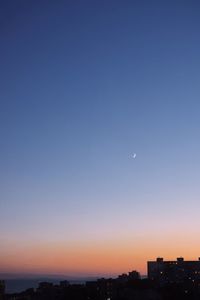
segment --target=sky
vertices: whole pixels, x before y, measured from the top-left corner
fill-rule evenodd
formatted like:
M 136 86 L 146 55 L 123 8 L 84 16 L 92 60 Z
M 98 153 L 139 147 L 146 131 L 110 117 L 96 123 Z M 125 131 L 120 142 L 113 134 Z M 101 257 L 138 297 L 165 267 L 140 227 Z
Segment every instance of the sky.
M 41 274 L 96 275 L 118 274 L 136 269 L 142 273 L 146 274 L 146 261 L 160 256 L 170 260 L 182 255 L 187 259 L 197 259 L 200 255 L 199 227 L 200 191 L 199 183 L 200 173 L 200 100 L 200 34 L 200 1 L 156 0 L 100 0 L 62 0 L 58 1 L 48 0 L 1 0 L 0 5 L 0 245 L 0 272 Z

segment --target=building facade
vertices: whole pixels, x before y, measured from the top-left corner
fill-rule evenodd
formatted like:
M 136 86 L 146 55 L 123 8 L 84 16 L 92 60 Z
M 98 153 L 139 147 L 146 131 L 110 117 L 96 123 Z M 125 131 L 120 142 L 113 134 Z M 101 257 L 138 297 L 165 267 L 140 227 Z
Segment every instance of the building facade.
M 195 284 L 200 283 L 200 258 L 196 261 L 185 261 L 184 258 L 180 257 L 175 261 L 166 261 L 165 262 L 163 258 L 157 258 L 157 260 L 155 261 L 147 261 L 148 277 L 149 279 L 154 281 L 160 285 L 170 284 L 175 283 L 177 284 L 187 282 L 191 282 L 191 284 Z

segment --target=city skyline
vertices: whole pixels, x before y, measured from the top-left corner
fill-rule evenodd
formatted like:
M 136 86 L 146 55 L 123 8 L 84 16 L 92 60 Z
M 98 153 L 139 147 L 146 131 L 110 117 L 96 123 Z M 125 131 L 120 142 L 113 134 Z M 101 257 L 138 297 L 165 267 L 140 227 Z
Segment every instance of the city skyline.
M 39 1 L 12 0 L 0 2 L 0 58 L 1 62 L 0 81 L 0 228 L 0 272 L 14 273 L 88 275 L 118 274 L 134 269 L 146 275 L 146 262 L 160 255 L 167 259 L 182 256 L 189 260 L 198 257 L 200 244 L 198 239 L 200 222 L 198 213 L 200 208 L 199 199 L 200 142 L 199 135 L 200 90 L 199 86 L 200 74 L 200 40 L 199 35 L 200 21 L 199 14 L 200 4 L 196 1 L 115 1 Z

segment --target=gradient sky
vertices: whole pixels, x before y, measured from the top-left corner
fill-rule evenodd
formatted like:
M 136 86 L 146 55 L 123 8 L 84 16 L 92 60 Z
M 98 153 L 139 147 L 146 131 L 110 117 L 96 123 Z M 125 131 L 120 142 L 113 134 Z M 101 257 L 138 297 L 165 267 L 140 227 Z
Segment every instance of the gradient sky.
M 116 274 L 136 269 L 145 274 L 147 260 L 160 256 L 171 259 L 181 255 L 195 260 L 200 254 L 199 230 L 200 226 L 200 65 L 200 1 L 170 0 L 124 0 L 64 0 L 55 1 L 51 0 L 1 0 L 0 5 L 0 267 L 1 272 L 56 273 L 79 275 Z M 137 153 L 135 160 L 129 156 L 133 153 Z

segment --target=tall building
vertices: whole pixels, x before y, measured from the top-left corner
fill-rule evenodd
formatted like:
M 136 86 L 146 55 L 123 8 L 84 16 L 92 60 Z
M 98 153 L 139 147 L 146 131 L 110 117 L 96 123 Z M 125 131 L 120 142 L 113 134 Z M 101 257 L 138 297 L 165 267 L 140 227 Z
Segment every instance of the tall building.
M 163 258 L 157 258 L 157 260 L 155 261 L 148 261 L 147 263 L 148 275 L 149 280 L 153 280 L 159 284 L 162 285 L 173 283 L 177 283 L 190 282 L 194 284 L 199 283 L 200 283 L 200 258 L 196 261 L 185 261 L 184 258 L 180 257 L 175 261 L 166 261 L 165 262 Z

